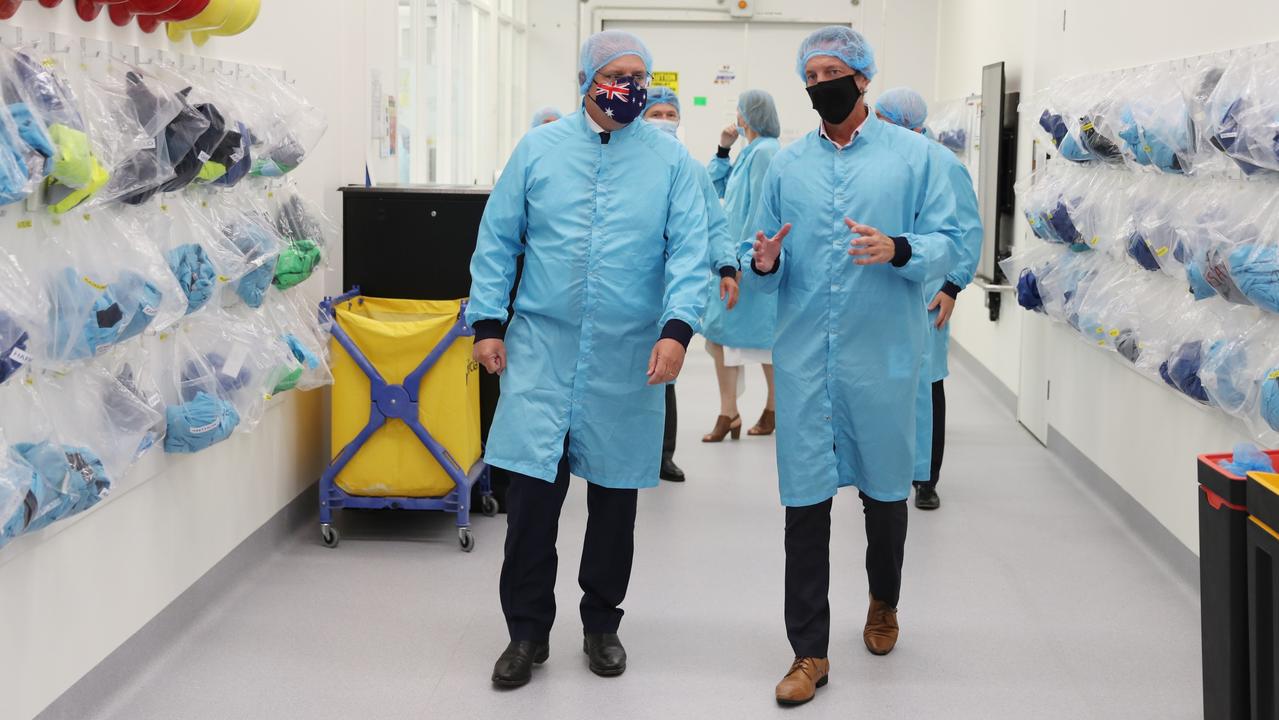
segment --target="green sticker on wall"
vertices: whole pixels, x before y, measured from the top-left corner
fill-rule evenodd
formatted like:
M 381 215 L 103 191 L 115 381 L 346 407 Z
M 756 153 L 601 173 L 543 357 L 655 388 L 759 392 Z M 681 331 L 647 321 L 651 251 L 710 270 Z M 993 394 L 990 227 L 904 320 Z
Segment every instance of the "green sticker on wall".
M 707 106 L 707 97 L 703 96 L 694 96 L 694 106 Z

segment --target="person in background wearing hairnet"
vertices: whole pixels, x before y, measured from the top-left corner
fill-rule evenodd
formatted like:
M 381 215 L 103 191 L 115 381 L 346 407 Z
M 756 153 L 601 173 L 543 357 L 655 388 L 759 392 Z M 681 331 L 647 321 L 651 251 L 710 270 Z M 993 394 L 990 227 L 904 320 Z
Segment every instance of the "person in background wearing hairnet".
M 511 641 L 496 662 L 491 682 L 500 687 L 518 687 L 530 681 L 532 667 L 549 659 L 548 639 L 555 615 L 556 543 L 558 521 L 571 473 L 587 480 L 588 519 L 578 580 L 583 592 L 580 609 L 590 670 L 601 676 L 621 675 L 628 659 L 617 634 L 632 567 L 637 490 L 657 485 L 664 417 L 662 385 L 675 381 L 682 367 L 687 346 L 704 312 L 708 221 L 693 162 L 681 143 L 640 118 L 651 79 L 651 55 L 641 40 L 628 32 L 606 31 L 589 37 L 581 50 L 578 81 L 584 98 L 582 111 L 527 132 L 510 157 L 485 208 L 470 269 L 472 280 L 467 319 L 475 331 L 474 359 L 491 373 L 501 374 L 501 395 L 485 450 L 486 463 L 509 471 L 508 525 L 499 591 Z M 524 266 L 508 327 L 503 331 L 518 259 L 523 254 Z
M 731 313 L 713 303 L 708 309 L 703 331 L 708 351 L 715 361 L 721 406 L 715 427 L 703 438 L 703 442 L 722 442 L 726 436 L 739 437 L 742 423 L 737 406 L 738 379 L 746 364 L 757 362 L 762 365 L 768 389 L 766 406 L 758 422 L 748 430 L 748 435 L 771 435 L 775 429 L 775 404 L 774 377 L 771 354 L 776 323 L 777 301 L 774 294 L 755 292 L 741 295 L 738 311 Z M 772 159 L 779 150 L 780 123 L 772 96 L 761 90 L 748 90 L 739 97 L 736 123 L 722 132 L 717 154 L 710 162 L 708 171 L 730 220 L 730 231 L 736 245 L 753 238 L 752 219 L 759 204 L 763 182 Z M 747 141 L 734 162 L 729 159 L 730 149 L 740 136 Z
M 699 165 L 690 170 L 698 179 L 706 204 L 710 261 L 719 295 L 719 304 L 712 296 L 707 302 L 707 315 L 711 314 L 711 307 L 719 308 L 721 304 L 726 312 L 736 306 L 738 295 L 738 277 L 737 247 L 729 233 L 729 224 L 715 189 L 707 175 Z M 676 138 L 680 120 L 680 105 L 678 97 L 670 88 L 660 86 L 650 88 L 647 105 L 643 114 L 645 120 Z M 682 483 L 686 475 L 674 462 L 673 457 L 676 446 L 677 424 L 677 405 L 674 383 L 666 386 L 666 413 L 662 460 L 659 476 L 664 480 Z
M 930 327 L 920 385 L 916 394 L 916 451 L 913 478 L 916 491 L 915 506 L 922 510 L 934 510 L 940 508 L 940 499 L 936 491 L 945 445 L 945 405 L 944 380 L 948 373 L 949 323 L 958 295 L 973 280 L 983 241 L 983 231 L 972 181 L 965 168 L 955 192 L 959 223 L 963 232 L 962 241 L 957 248 L 958 262 L 945 275 L 929 279 L 924 288 L 924 297 L 930 316 Z M 880 119 L 924 135 L 928 104 L 911 88 L 899 87 L 884 91 L 874 108 Z M 937 145 L 942 154 L 962 166 L 949 150 Z
M 775 353 L 778 418 L 777 458 L 781 501 L 785 508 L 785 621 L 795 660 L 775 691 L 779 704 L 799 704 L 811 700 L 828 678 L 830 543 L 832 501 L 841 486 L 857 487 L 864 508 L 870 604 L 862 640 L 875 656 L 892 652 L 898 639 L 897 616 L 915 441 L 914 399 L 928 331 L 922 288 L 929 276 L 952 268 L 960 239 L 954 189 L 962 169 L 939 160 L 925 137 L 878 120 L 869 112 L 864 95 L 876 72 L 873 50 L 861 34 L 845 26 L 830 26 L 812 33 L 799 48 L 797 68 L 820 120 L 820 127 L 776 154 L 765 178 L 754 245 L 746 252 L 743 293 L 771 292 L 779 297 Z
M 533 113 L 530 129 L 538 127 L 544 124 L 548 124 L 562 119 L 563 115 L 558 109 L 552 106 L 544 106 Z

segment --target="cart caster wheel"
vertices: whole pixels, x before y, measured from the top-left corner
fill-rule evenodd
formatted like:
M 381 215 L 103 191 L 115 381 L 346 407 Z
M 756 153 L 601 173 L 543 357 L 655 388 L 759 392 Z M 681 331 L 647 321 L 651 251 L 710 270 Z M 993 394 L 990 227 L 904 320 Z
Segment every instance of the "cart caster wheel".
M 469 528 L 459 528 L 458 535 L 459 544 L 462 551 L 469 553 L 474 549 L 475 545 L 474 538 Z
M 340 541 L 340 535 L 337 529 L 328 524 L 321 525 L 321 538 L 324 546 L 330 548 L 336 548 Z
M 481 497 L 481 509 L 484 516 L 489 517 L 495 517 L 499 511 L 499 504 L 496 498 L 490 495 Z

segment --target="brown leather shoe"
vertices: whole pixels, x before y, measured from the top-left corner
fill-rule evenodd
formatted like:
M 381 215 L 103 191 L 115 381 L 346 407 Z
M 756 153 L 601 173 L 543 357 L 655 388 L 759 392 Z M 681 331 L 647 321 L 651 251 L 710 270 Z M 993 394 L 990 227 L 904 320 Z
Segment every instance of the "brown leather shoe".
M 864 633 L 864 641 L 868 650 L 874 655 L 883 656 L 892 652 L 898 640 L 899 634 L 899 629 L 897 617 L 897 609 L 889 606 L 885 603 L 872 597 Z
M 829 661 L 825 658 L 796 658 L 787 674 L 776 688 L 776 699 L 779 704 L 788 706 L 801 705 L 814 699 L 817 688 L 827 685 L 829 672 Z
M 751 436 L 765 436 L 773 434 L 775 430 L 775 411 L 765 409 L 758 422 L 747 432 Z
M 702 438 L 703 443 L 711 443 L 722 442 L 729 434 L 735 440 L 739 439 L 741 435 L 742 421 L 740 415 L 733 418 L 723 415 L 719 415 L 713 430 Z

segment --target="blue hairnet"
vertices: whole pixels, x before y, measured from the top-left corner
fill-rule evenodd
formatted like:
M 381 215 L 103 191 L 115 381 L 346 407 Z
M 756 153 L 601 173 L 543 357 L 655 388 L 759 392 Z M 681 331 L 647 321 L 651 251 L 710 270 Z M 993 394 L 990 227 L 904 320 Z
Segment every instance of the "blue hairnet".
M 880 96 L 875 106 L 876 111 L 891 123 L 912 130 L 918 130 L 922 128 L 927 120 L 928 112 L 927 104 L 919 93 L 907 87 L 897 87 L 885 91 Z
M 664 86 L 655 86 L 648 89 L 648 99 L 644 111 L 646 112 L 655 105 L 662 104 L 667 104 L 673 106 L 677 112 L 682 112 L 678 97 L 675 92 L 668 87 Z
M 748 90 L 740 96 L 737 109 L 748 126 L 763 137 L 776 138 L 780 136 L 780 124 L 774 100 L 768 92 L 761 90 Z
M 581 92 L 585 94 L 594 77 L 602 68 L 618 58 L 629 54 L 641 58 L 646 68 L 651 71 L 652 65 L 652 56 L 648 49 L 640 38 L 629 32 L 614 30 L 609 30 L 594 34 L 585 41 L 582 47 L 579 60 L 579 83 Z
M 562 113 L 556 108 L 552 106 L 546 106 L 539 109 L 533 114 L 530 128 L 535 128 L 545 123 L 550 119 L 558 120 L 563 117 Z
M 827 26 L 812 33 L 802 43 L 798 53 L 797 72 L 802 80 L 806 80 L 805 69 L 806 65 L 811 58 L 822 55 L 834 57 L 842 61 L 852 69 L 859 72 L 869 80 L 877 73 L 873 49 L 862 34 L 848 27 L 842 26 Z

